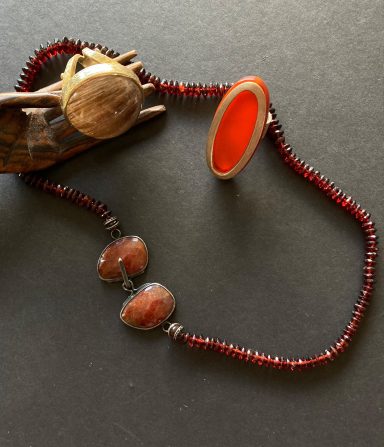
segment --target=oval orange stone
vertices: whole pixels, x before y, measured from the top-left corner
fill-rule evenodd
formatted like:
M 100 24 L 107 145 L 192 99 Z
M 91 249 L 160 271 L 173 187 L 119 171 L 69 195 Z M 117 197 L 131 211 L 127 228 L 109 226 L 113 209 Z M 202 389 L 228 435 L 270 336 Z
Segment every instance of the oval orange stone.
M 143 272 L 147 266 L 148 262 L 148 250 L 143 240 L 137 236 L 126 236 L 115 240 L 106 247 L 101 254 L 97 266 L 98 274 L 101 279 L 112 282 L 117 281 L 122 281 L 123 279 L 118 260 L 120 258 L 122 259 L 129 277 L 133 277 Z
M 162 323 L 167 320 L 174 310 L 175 306 L 175 299 L 170 291 L 160 284 L 156 283 L 151 283 L 143 286 L 124 304 L 120 314 L 121 320 L 126 324 L 132 327 L 140 329 L 150 329 L 158 326 Z
M 231 178 L 243 169 L 249 161 L 261 141 L 266 124 L 268 114 L 269 98 L 269 93 L 265 84 L 260 78 L 251 76 L 242 79 L 234 84 L 224 96 L 218 107 L 209 132 L 207 147 L 207 161 L 210 168 L 215 175 L 220 178 Z
M 229 171 L 240 161 L 251 138 L 254 129 L 257 116 L 258 104 L 256 96 L 251 91 L 243 91 L 237 95 L 229 105 L 222 118 L 214 140 L 213 151 L 213 161 L 215 169 L 221 172 L 225 173 Z

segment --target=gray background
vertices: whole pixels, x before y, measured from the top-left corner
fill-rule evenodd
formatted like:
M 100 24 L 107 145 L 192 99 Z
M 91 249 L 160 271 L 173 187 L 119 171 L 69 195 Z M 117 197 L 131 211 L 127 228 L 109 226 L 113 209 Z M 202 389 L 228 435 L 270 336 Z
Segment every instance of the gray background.
M 14 175 L 1 175 L 0 180 L 0 446 L 266 446 L 299 445 L 378 446 L 383 435 L 383 327 L 382 274 L 371 308 L 351 349 L 330 367 L 300 374 L 257 369 L 211 353 L 192 351 L 171 343 L 160 330 L 142 334 L 121 325 L 118 316 L 124 295 L 119 286 L 101 283 L 95 272 L 96 260 L 109 238 L 94 215 L 23 185 Z M 356 223 L 286 167 L 269 142 L 265 141 L 247 170 L 230 183 L 215 181 L 205 166 L 204 148 L 208 129 L 216 106 L 215 101 L 185 102 L 155 98 L 151 101 L 166 103 L 168 114 L 49 171 L 50 178 L 77 187 L 106 202 L 121 220 L 125 234 L 138 234 L 147 242 L 150 252 L 149 271 L 135 282 L 159 281 L 176 294 L 178 308 L 174 318 L 191 330 L 223 338 L 272 353 L 294 355 L 315 353 L 334 341 L 349 318 L 361 281 L 363 237 Z M 384 223 L 383 188 L 383 7 L 381 1 L 308 2 L 304 1 L 234 2 L 160 2 L 0 1 L 0 91 L 10 91 L 25 60 L 37 45 L 64 35 L 102 43 L 121 52 L 135 48 L 147 68 L 162 77 L 202 81 L 234 81 L 247 74 L 258 74 L 265 79 L 289 140 L 299 154 L 371 210 L 380 231 Z

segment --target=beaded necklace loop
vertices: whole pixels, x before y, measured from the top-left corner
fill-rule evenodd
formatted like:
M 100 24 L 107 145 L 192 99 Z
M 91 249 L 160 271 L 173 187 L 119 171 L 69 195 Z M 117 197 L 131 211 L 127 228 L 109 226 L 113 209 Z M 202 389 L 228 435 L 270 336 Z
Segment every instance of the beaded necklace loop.
M 165 322 L 162 328 L 172 340 L 186 344 L 190 347 L 214 351 L 250 364 L 261 366 L 294 371 L 325 365 L 339 356 L 349 345 L 357 331 L 371 299 L 374 287 L 376 258 L 378 254 L 378 240 L 375 226 L 370 214 L 350 196 L 345 193 L 329 179 L 297 156 L 290 145 L 286 142 L 284 132 L 278 119 L 275 108 L 270 103 L 269 112 L 272 118 L 267 133 L 285 163 L 308 182 L 314 185 L 337 205 L 343 209 L 360 224 L 365 240 L 365 250 L 363 272 L 363 282 L 350 319 L 335 342 L 321 352 L 309 357 L 294 357 L 290 358 L 262 353 L 220 339 L 198 335 L 186 331 L 180 323 Z M 105 204 L 73 188 L 56 184 L 37 173 L 18 174 L 24 182 L 43 191 L 67 200 L 94 213 L 102 219 L 105 229 L 110 232 L 113 239 L 120 240 L 119 220 L 112 213 Z M 43 64 L 49 59 L 60 54 L 72 55 L 81 53 L 84 48 L 98 49 L 102 53 L 112 58 L 119 54 L 102 45 L 66 38 L 55 41 L 39 48 L 27 63 L 15 89 L 20 92 L 30 92 Z M 221 98 L 233 85 L 228 83 L 212 83 L 208 84 L 183 82 L 172 80 L 163 80 L 142 68 L 138 76 L 142 84 L 152 83 L 158 93 L 182 97 L 212 97 Z M 160 286 L 173 297 L 167 289 L 156 283 L 143 286 L 139 294 L 147 293 L 150 287 Z

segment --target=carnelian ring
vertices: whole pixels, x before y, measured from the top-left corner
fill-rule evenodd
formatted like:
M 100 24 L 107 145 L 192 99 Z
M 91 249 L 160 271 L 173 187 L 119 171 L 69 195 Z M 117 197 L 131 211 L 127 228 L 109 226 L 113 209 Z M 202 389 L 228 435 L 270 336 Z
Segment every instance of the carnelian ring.
M 214 116 L 208 135 L 206 156 L 208 165 L 213 174 L 220 179 L 230 179 L 239 173 L 248 163 L 258 147 L 266 131 L 269 105 L 269 92 L 267 86 L 260 77 L 250 76 L 241 79 L 232 86 L 224 96 L 219 105 Z

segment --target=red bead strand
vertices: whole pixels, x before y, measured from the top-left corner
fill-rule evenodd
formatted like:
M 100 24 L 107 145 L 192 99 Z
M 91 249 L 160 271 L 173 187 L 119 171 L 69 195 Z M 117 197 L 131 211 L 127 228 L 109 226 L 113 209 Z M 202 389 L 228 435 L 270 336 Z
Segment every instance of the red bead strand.
M 220 84 L 222 83 L 210 83 L 209 85 L 200 83 L 179 82 L 179 81 L 165 79 L 161 80 L 158 76 L 153 75 L 142 68 L 139 73 L 139 77 L 142 84 L 148 83 L 149 82 L 153 84 L 159 93 L 166 94 L 173 96 L 196 97 L 215 97 L 220 98 L 231 88 L 232 84 L 228 83 Z
M 112 216 L 112 212 L 108 209 L 107 205 L 76 189 L 61 185 L 53 182 L 40 176 L 39 174 L 29 173 L 28 174 L 20 173 L 19 176 L 25 183 L 52 195 L 66 200 L 92 212 L 102 219 L 103 219 L 105 227 L 107 231 L 118 230 L 119 222 L 116 217 Z
M 24 67 L 15 87 L 16 91 L 24 92 L 33 91 L 33 85 L 44 63 L 55 56 L 63 54 L 68 55 L 80 54 L 82 49 L 86 47 L 99 50 L 104 54 L 112 58 L 118 57 L 119 53 L 100 44 L 90 43 L 86 41 L 64 38 L 60 39 L 55 39 L 53 43 L 49 42 L 44 46 L 40 45 L 39 49 L 36 49 L 33 56 L 31 56 Z M 171 80 L 163 80 L 147 71 L 143 68 L 139 73 L 139 77 L 142 84 L 150 82 L 155 86 L 156 90 L 161 93 L 175 96 L 196 97 L 215 97 L 220 98 L 228 91 L 232 84 L 228 83 L 213 83 L 207 84 L 182 82 Z
M 271 106 L 272 121 L 269 126 L 268 133 L 284 162 L 305 179 L 316 186 L 327 196 L 346 211 L 359 222 L 365 236 L 366 244 L 363 272 L 363 283 L 350 320 L 339 337 L 333 344 L 322 352 L 311 357 L 289 358 L 269 355 L 240 346 L 228 343 L 217 338 L 205 337 L 184 331 L 181 325 L 176 324 L 178 332 L 169 335 L 175 340 L 185 343 L 191 347 L 218 352 L 245 362 L 260 366 L 296 371 L 324 365 L 335 359 L 347 348 L 358 328 L 371 299 L 374 287 L 376 258 L 378 254 L 378 243 L 375 226 L 370 214 L 326 177 L 298 157 L 293 151 L 290 145 L 285 142 L 284 132 L 277 118 L 275 109 Z M 83 47 L 97 48 L 109 57 L 115 57 L 119 54 L 100 45 L 72 39 L 63 38 L 38 49 L 26 64 L 15 88 L 19 91 L 32 91 L 33 85 L 42 65 L 46 60 L 59 54 L 78 54 Z M 48 181 L 37 174 L 20 174 L 21 178 L 28 184 L 90 210 L 105 220 L 104 224 L 108 230 L 117 228 L 118 220 L 112 216 L 106 205 L 77 190 Z M 139 76 L 142 83 L 152 82 L 159 93 L 182 97 L 214 97 L 221 98 L 232 85 L 228 83 L 223 84 L 217 83 L 204 84 L 188 83 L 165 79 L 161 81 L 160 78 L 142 69 Z
M 284 132 L 277 118 L 275 109 L 271 106 L 270 111 L 273 119 L 269 126 L 268 133 L 284 161 L 286 163 L 309 182 L 315 185 L 332 200 L 346 211 L 359 222 L 365 235 L 366 243 L 365 260 L 363 270 L 363 284 L 353 310 L 351 319 L 347 324 L 339 338 L 329 347 L 319 354 L 304 358 L 287 358 L 269 355 L 240 346 L 227 343 L 218 339 L 200 336 L 179 330 L 177 335 L 174 339 L 195 348 L 215 351 L 245 362 L 267 367 L 297 371 L 327 364 L 341 354 L 349 345 L 358 328 L 371 299 L 374 285 L 376 258 L 378 254 L 378 243 L 375 226 L 370 214 L 326 177 L 298 157 L 292 150 L 291 146 L 285 142 Z
M 90 43 L 85 41 L 70 39 L 64 37 L 61 39 L 55 39 L 53 43 L 49 42 L 44 46 L 42 45 L 34 51 L 34 55 L 30 57 L 22 71 L 14 90 L 21 92 L 26 92 L 33 91 L 33 86 L 36 79 L 39 74 L 44 63 L 55 56 L 63 54 L 68 55 L 80 54 L 82 49 L 86 47 L 99 50 L 104 54 L 112 58 L 116 57 L 120 54 L 100 44 Z

